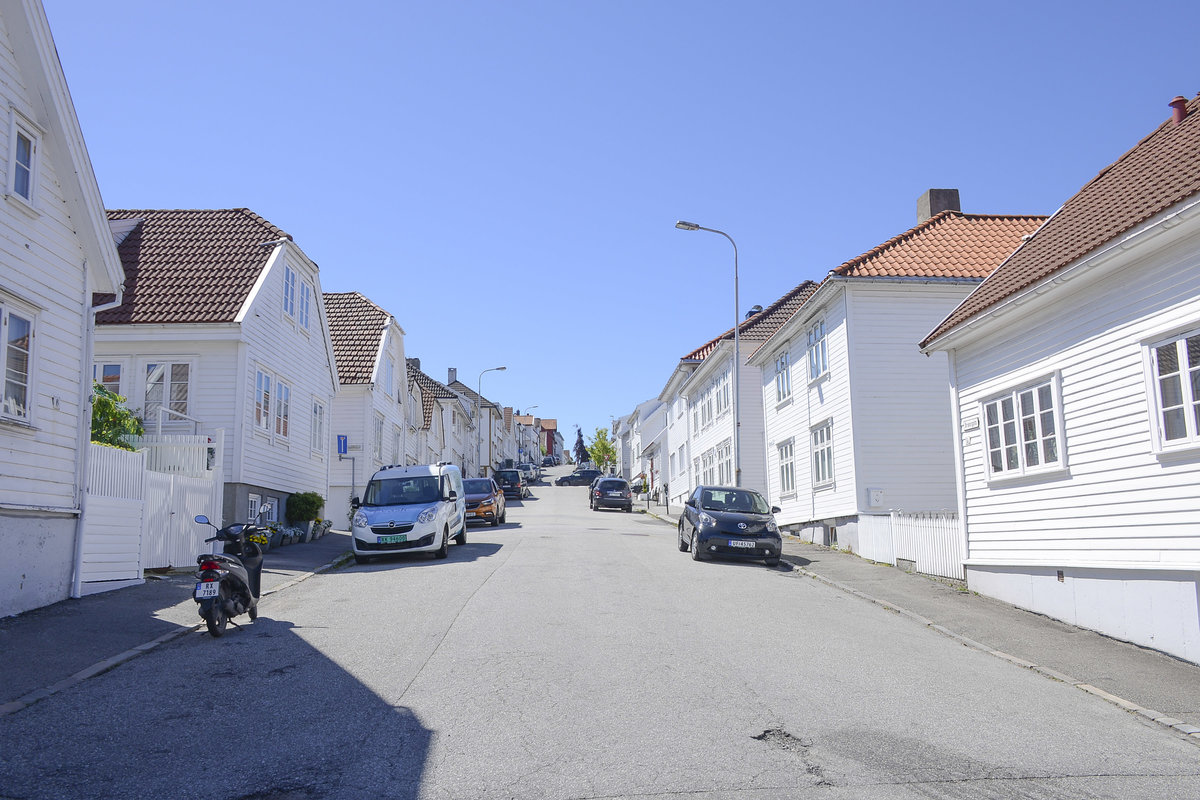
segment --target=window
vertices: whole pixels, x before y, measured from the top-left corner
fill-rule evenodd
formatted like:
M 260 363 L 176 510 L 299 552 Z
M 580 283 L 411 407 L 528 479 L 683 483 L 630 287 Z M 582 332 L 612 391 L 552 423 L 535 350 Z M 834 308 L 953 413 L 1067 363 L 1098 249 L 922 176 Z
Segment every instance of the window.
M 381 462 L 383 457 L 384 420 L 383 416 L 377 414 L 374 419 L 373 434 L 373 455 L 376 460 Z
M 309 327 L 310 311 L 312 293 L 312 289 L 309 284 L 304 283 L 301 288 L 298 322 L 306 331 Z
M 811 430 L 812 483 L 814 487 L 831 484 L 834 478 L 832 421 L 828 421 Z
M 289 437 L 290 403 L 290 387 L 280 380 L 276 380 L 276 401 L 274 419 L 274 431 L 277 436 L 284 438 Z
M 809 381 L 815 380 L 828 372 L 827 350 L 825 330 L 823 321 L 819 321 L 809 329 L 807 336 L 807 354 L 809 366 Z
M 402 445 L 402 432 L 399 426 L 393 425 L 392 430 L 392 441 L 393 445 L 392 450 L 393 456 L 390 463 L 396 464 L 400 464 L 402 461 L 403 450 Z
M 272 387 L 273 380 L 272 376 L 260 370 L 256 372 L 255 422 L 256 428 L 268 433 L 271 429 Z
M 326 410 L 324 404 L 314 398 L 312 405 L 312 416 L 310 426 L 310 448 L 315 452 L 320 453 L 324 453 L 326 449 L 325 418 Z
M 34 324 L 33 314 L 25 315 L 12 310 L 7 306 L 0 303 L 0 345 L 3 351 L 4 379 L 3 394 L 0 398 L 0 417 L 28 421 L 30 417 L 30 373 Z
M 1159 433 L 1159 446 L 1189 443 L 1200 443 L 1200 332 L 1152 348 L 1152 366 L 1154 377 Z
M 33 204 L 38 180 L 38 169 L 40 145 L 40 135 L 37 128 L 14 109 L 10 109 L 10 143 L 8 179 L 7 191 L 9 196 L 17 199 L 31 208 Z
M 249 493 L 248 498 L 248 508 L 247 519 L 251 520 L 256 518 L 262 503 L 261 495 L 256 493 Z
M 784 495 L 795 492 L 794 440 L 790 440 L 777 446 L 779 465 L 780 492 Z
M 786 351 L 775 360 L 775 383 L 777 404 L 789 398 L 791 394 L 789 366 L 789 354 Z
M 117 395 L 121 395 L 121 379 L 122 367 L 121 363 L 109 364 L 97 363 L 93 365 L 93 381 L 101 383 L 107 389 Z
M 172 413 L 162 414 L 164 421 L 168 421 L 177 415 L 187 415 L 189 411 L 189 387 L 190 367 L 189 363 L 148 363 L 146 369 L 145 408 L 145 418 L 148 422 L 157 418 L 160 408 L 167 408 Z
M 704 394 L 702 398 L 701 411 L 701 421 L 702 427 L 707 427 L 713 422 L 713 390 L 711 386 Z
M 394 392 L 397 388 L 395 385 L 395 364 L 394 360 L 391 356 L 387 356 L 385 362 L 383 372 L 383 380 L 385 393 L 388 397 L 392 397 Z
M 726 440 L 716 447 L 717 475 L 717 482 L 722 485 L 731 485 L 733 482 L 733 470 L 732 449 L 731 440 Z
M 296 289 L 297 277 L 295 272 L 289 265 L 285 264 L 283 299 L 283 310 L 288 316 L 295 317 L 296 311 Z
M 716 388 L 716 414 L 719 416 L 725 412 L 730 407 L 730 380 L 729 375 L 723 375 L 718 381 Z
M 991 475 L 1020 475 L 1026 472 L 1061 466 L 1054 384 L 1050 379 L 1033 386 L 1023 388 L 984 403 L 984 411 L 989 468 Z
M 714 484 L 716 480 L 716 460 L 715 449 L 711 449 L 702 454 L 701 460 L 702 464 L 701 468 L 702 472 L 702 483 L 707 484 Z

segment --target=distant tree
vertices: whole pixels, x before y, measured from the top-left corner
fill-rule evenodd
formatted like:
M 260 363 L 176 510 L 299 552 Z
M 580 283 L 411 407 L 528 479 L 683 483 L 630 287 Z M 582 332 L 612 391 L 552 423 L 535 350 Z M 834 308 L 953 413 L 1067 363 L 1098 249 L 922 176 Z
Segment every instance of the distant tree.
M 577 437 L 573 449 L 573 454 L 576 464 L 581 464 L 589 459 L 588 451 L 584 441 L 584 437 L 580 428 L 576 425 Z
M 111 391 L 98 382 L 94 382 L 93 393 L 91 441 L 129 450 L 134 449 L 125 439 L 129 436 L 141 436 L 144 432 L 143 423 L 124 405 L 126 398 Z
M 609 439 L 608 430 L 602 427 L 597 427 L 591 443 L 588 447 L 588 452 L 592 460 L 600 470 L 607 472 L 611 466 L 615 465 L 617 458 L 614 440 Z

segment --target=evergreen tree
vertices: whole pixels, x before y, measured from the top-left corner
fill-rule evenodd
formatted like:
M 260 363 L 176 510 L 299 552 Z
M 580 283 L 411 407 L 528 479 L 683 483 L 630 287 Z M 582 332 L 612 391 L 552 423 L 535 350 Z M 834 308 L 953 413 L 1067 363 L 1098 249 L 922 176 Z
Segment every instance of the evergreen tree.
M 580 428 L 576 425 L 577 437 L 573 449 L 573 456 L 577 465 L 581 464 L 589 459 L 588 451 L 584 441 L 584 437 Z

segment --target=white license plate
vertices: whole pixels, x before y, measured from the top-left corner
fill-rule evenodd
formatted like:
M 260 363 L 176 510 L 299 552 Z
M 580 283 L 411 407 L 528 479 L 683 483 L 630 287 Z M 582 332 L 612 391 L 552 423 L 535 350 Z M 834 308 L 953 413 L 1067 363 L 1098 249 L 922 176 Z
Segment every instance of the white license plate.
M 198 582 L 195 589 L 194 597 L 198 599 L 214 598 L 219 595 L 220 581 L 209 581 L 207 582 Z
M 476 516 L 476 512 L 472 511 L 468 511 L 465 515 L 467 517 L 474 517 Z
M 613 491 L 615 492 L 608 492 L 608 496 L 611 497 L 622 497 L 622 493 L 618 491 Z
M 755 548 L 756 544 L 754 541 L 738 540 L 729 540 L 728 545 L 735 548 L 746 548 L 751 549 Z

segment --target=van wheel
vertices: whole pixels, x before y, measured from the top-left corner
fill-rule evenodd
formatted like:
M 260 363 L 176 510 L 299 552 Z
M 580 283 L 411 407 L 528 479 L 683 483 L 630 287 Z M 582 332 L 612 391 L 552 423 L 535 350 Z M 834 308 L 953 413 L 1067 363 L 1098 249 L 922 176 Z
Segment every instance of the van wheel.
M 448 557 L 448 551 L 449 533 L 447 527 L 443 532 L 440 546 L 434 553 L 434 559 L 444 559 Z
M 362 565 L 371 563 L 373 561 L 372 557 L 354 554 L 354 559 L 357 565 Z
M 461 531 L 458 535 L 454 537 L 455 543 L 458 545 L 465 545 L 467 542 L 467 536 L 466 525 L 464 521 L 463 527 Z

